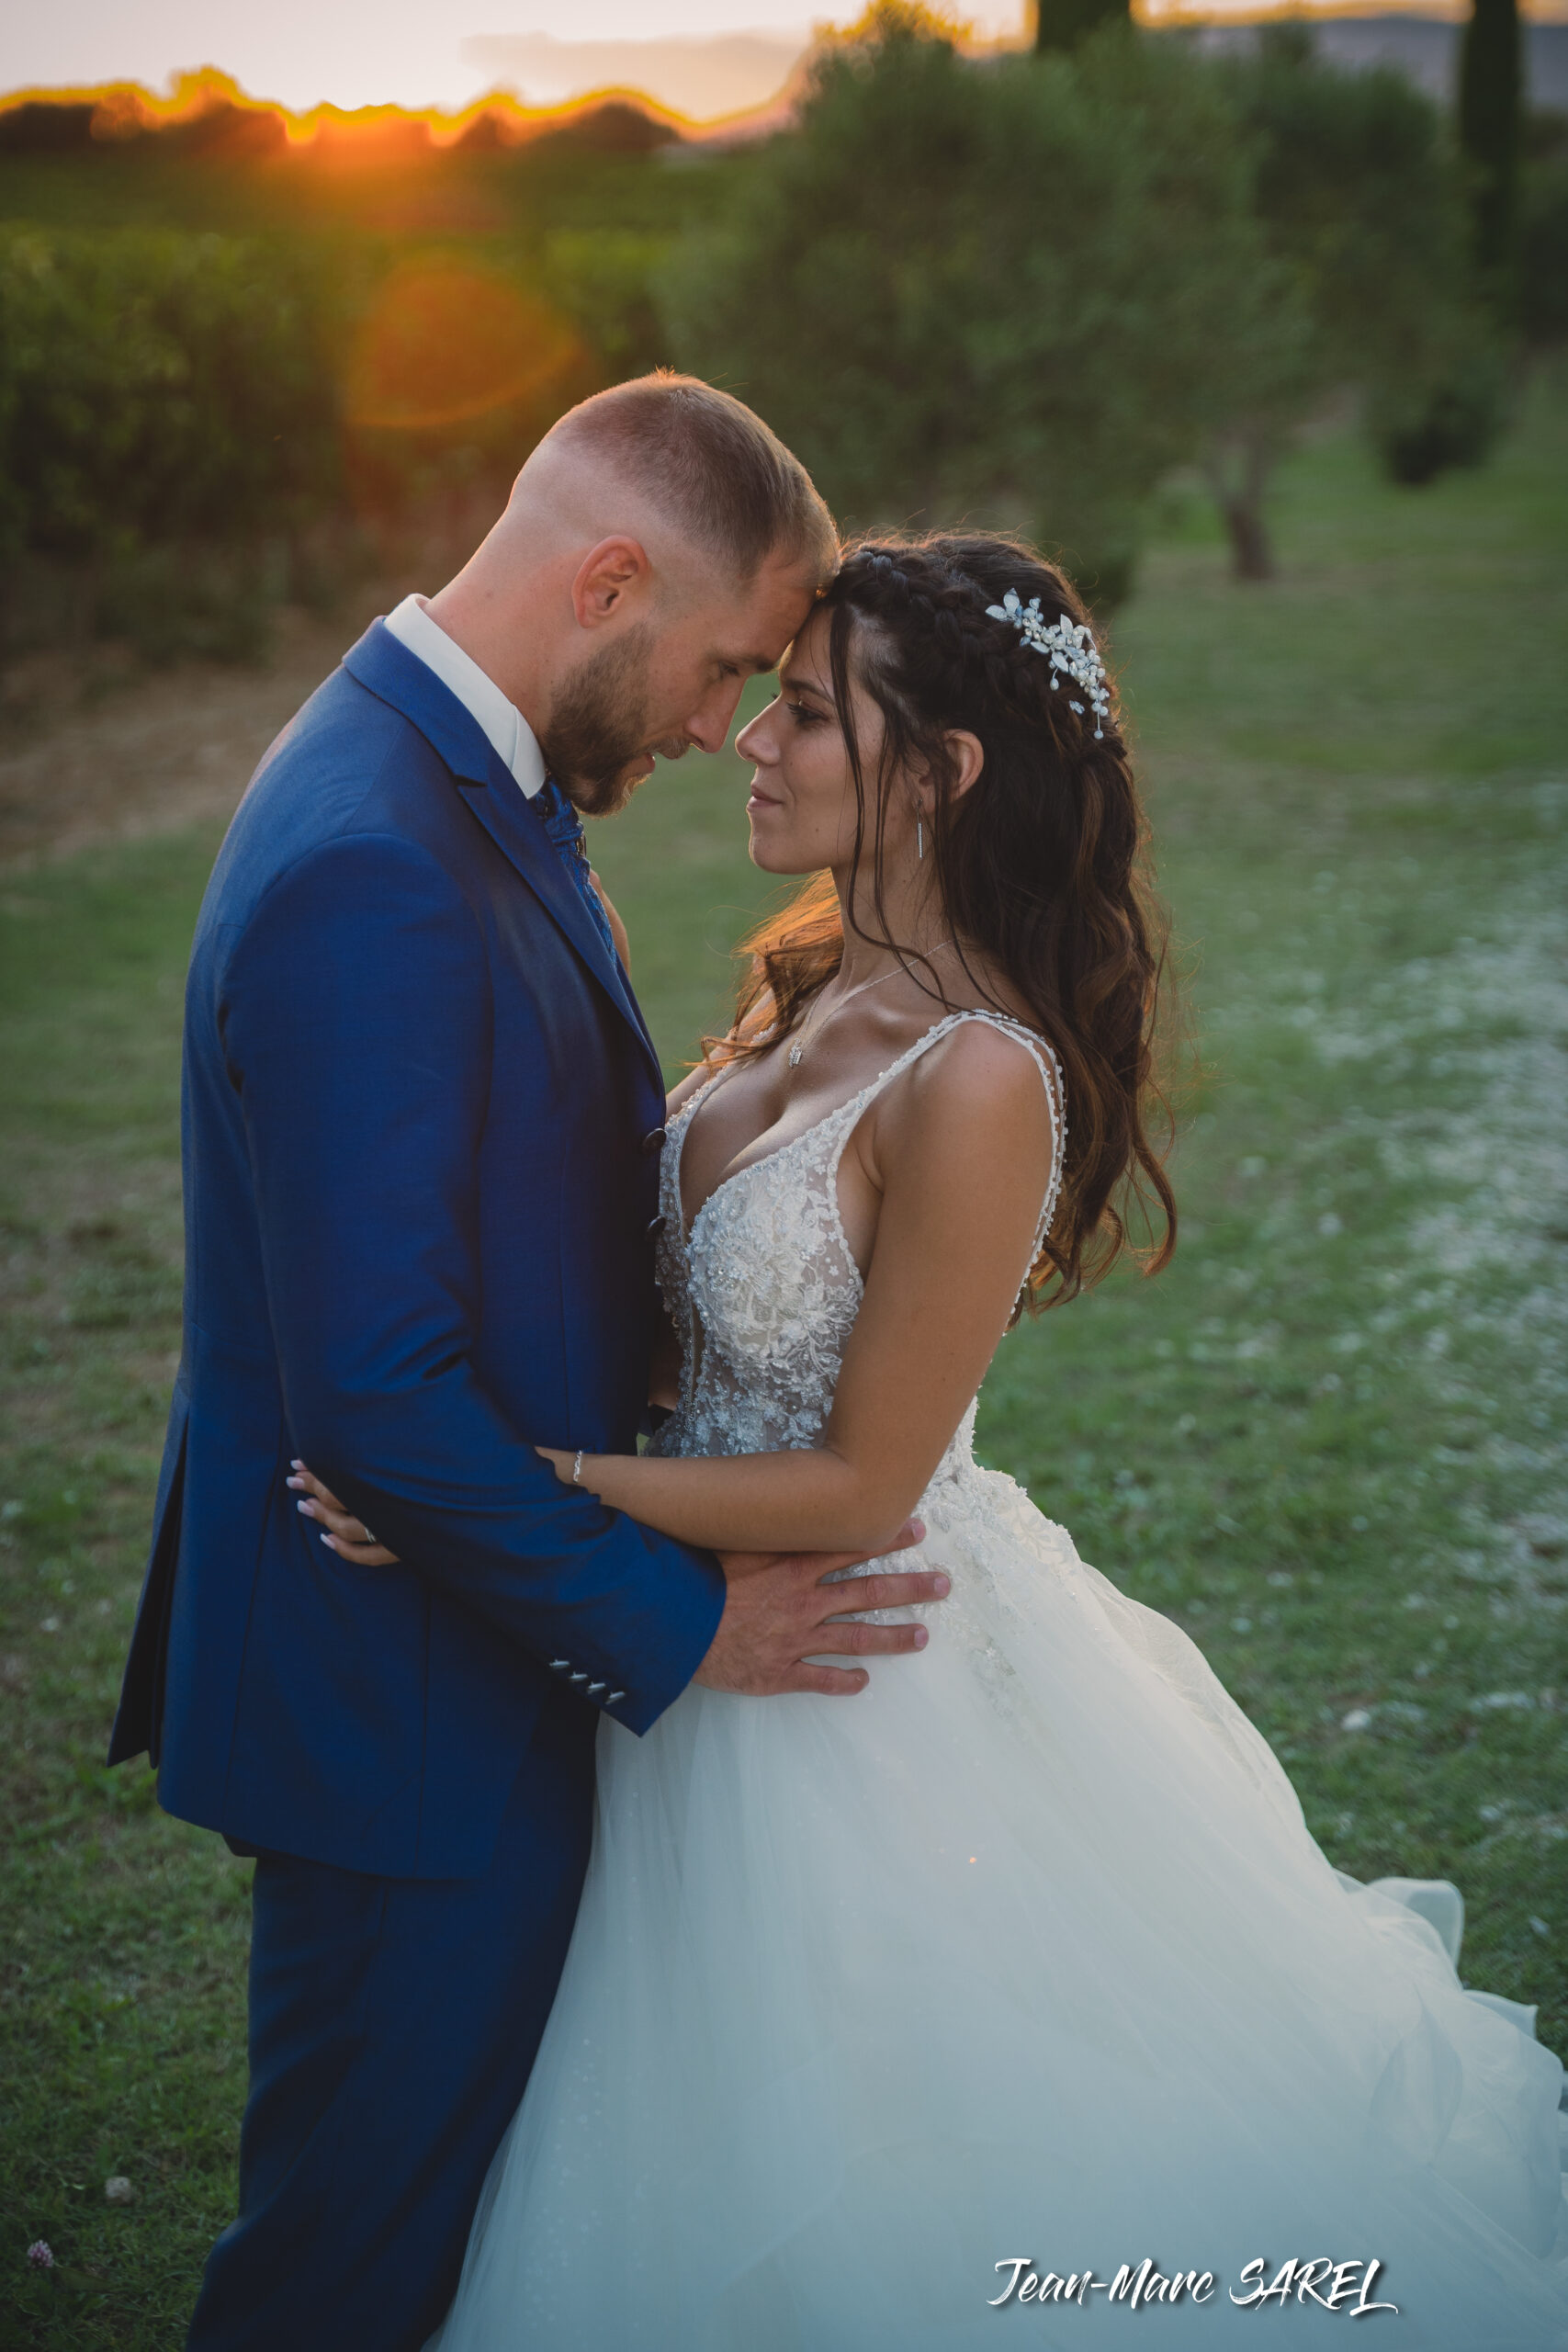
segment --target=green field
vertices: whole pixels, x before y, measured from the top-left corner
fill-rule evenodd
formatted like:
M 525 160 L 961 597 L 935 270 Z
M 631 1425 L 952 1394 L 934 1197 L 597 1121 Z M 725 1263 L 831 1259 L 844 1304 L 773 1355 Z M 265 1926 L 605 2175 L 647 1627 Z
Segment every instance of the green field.
M 1541 2039 L 1568 2052 L 1568 1482 L 1564 1481 L 1568 767 L 1568 394 L 1538 382 L 1517 429 L 1488 469 L 1414 494 L 1389 488 L 1354 439 L 1326 437 L 1292 461 L 1280 501 L 1283 578 L 1267 590 L 1235 587 L 1201 504 L 1174 496 L 1138 595 L 1114 628 L 1201 1054 L 1176 1163 L 1184 1233 L 1174 1268 L 1155 1284 L 1124 1278 L 1008 1339 L 985 1392 L 981 1441 L 1109 1575 L 1185 1623 L 1283 1757 L 1330 1860 L 1355 1874 L 1451 1875 L 1466 1894 L 1465 1981 L 1541 2007 Z M 0 1908 L 6 2032 L 0 2344 L 162 2352 L 177 2341 L 206 2243 L 227 2216 L 242 2092 L 246 1871 L 213 1839 L 161 1817 L 144 1768 L 102 1768 L 178 1335 L 177 1042 L 184 955 L 214 840 L 183 835 L 86 856 L 0 883 L 6 1408 L 0 1557 L 8 1854 Z M 632 929 L 638 982 L 672 1070 L 723 1006 L 728 944 L 766 894 L 744 858 L 739 766 L 694 760 L 660 777 L 593 850 Z M 52 2284 L 24 2270 L 24 2248 L 41 2234 L 71 2275 Z M 131 2179 L 132 2204 L 105 2204 L 110 2174 Z

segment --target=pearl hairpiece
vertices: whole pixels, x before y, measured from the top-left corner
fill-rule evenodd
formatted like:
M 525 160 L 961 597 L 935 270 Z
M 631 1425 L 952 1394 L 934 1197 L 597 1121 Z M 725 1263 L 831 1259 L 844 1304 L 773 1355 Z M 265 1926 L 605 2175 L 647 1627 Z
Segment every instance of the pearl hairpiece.
M 1102 718 L 1111 707 L 1103 664 L 1088 626 L 1073 624 L 1064 614 L 1050 627 L 1043 621 L 1038 595 L 1024 606 L 1015 590 L 1008 590 L 1001 604 L 987 607 L 987 616 L 1010 623 L 1032 649 L 1048 657 L 1052 664 L 1051 686 L 1058 689 L 1061 672 L 1066 672 L 1085 692 L 1097 718 L 1096 740 L 1103 738 Z M 1085 705 L 1072 699 L 1069 707 L 1080 716 L 1085 714 Z

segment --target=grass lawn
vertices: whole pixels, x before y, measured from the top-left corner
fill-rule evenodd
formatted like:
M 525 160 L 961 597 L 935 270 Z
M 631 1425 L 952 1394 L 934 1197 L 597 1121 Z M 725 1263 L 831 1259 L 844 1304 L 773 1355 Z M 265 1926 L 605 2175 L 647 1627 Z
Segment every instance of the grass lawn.
M 1122 1279 L 1007 1340 L 985 1391 L 981 1441 L 1108 1574 L 1187 1625 L 1284 1758 L 1330 1860 L 1356 1874 L 1451 1875 L 1466 1894 L 1465 1981 L 1540 2005 L 1540 2038 L 1568 2051 L 1568 1502 L 1564 1467 L 1568 782 L 1568 400 L 1541 387 L 1492 466 L 1416 494 L 1388 488 L 1353 440 L 1327 439 L 1292 461 L 1279 503 L 1284 577 L 1269 589 L 1235 587 L 1201 506 L 1179 503 L 1113 637 L 1141 740 L 1165 890 L 1193 990 L 1201 1061 L 1179 1152 L 1183 1245 L 1160 1283 Z M 0 1902 L 6 2052 L 0 2345 L 163 2352 L 178 2341 L 206 2244 L 228 2216 L 241 2096 L 247 1871 L 213 1838 L 163 1818 L 142 1766 L 110 1774 L 100 1762 L 132 1609 L 178 1327 L 177 1044 L 184 956 L 215 839 L 186 834 L 87 855 L 0 885 L 6 1424 L 0 1485 L 0 1633 L 9 1846 Z M 631 927 L 639 986 L 672 1069 L 723 1006 L 728 944 L 767 893 L 744 859 L 739 768 L 693 761 L 661 777 L 593 849 Z M 25 2271 L 25 2246 L 42 2235 L 71 2277 L 54 2284 Z M 130 2178 L 133 2202 L 107 2205 L 105 2178 Z

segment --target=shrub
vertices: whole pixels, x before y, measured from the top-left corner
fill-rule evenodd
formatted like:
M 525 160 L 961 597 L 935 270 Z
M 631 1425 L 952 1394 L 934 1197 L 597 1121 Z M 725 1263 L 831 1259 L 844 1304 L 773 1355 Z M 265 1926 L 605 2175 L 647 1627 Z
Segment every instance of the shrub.
M 1541 108 L 1529 119 L 1521 189 L 1517 266 L 1519 323 L 1527 338 L 1536 345 L 1554 345 L 1568 339 L 1568 114 Z
M 238 552 L 301 527 L 333 499 L 339 477 L 336 402 L 318 290 L 301 259 L 255 242 L 144 230 L 91 233 L 10 226 L 0 231 L 0 555 L 13 583 L 30 560 L 62 561 L 81 571 L 89 594 L 136 609 L 136 587 L 152 550 L 226 548 Z M 162 564 L 163 628 L 178 638 L 184 604 L 190 603 L 198 638 L 221 646 L 253 642 L 256 574 L 253 562 L 221 563 L 199 558 Z
M 1499 356 L 1493 345 L 1483 343 L 1461 358 L 1450 374 L 1434 386 L 1416 385 L 1413 399 L 1388 386 L 1371 406 L 1369 421 L 1386 470 L 1393 480 L 1412 488 L 1426 485 L 1448 469 L 1478 466 L 1483 461 L 1501 430 L 1506 409 L 1506 386 Z
M 211 236 L 135 230 L 101 234 L 10 228 L 0 232 L 0 494 L 8 547 L 81 556 L 103 553 L 125 543 L 247 536 L 308 514 L 332 495 L 336 477 L 335 392 L 308 278 L 299 261 L 258 243 Z

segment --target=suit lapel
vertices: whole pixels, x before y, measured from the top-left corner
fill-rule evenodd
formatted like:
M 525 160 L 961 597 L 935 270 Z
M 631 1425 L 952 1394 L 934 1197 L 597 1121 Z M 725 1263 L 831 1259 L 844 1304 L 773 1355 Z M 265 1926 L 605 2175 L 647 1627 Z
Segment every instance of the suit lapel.
M 461 795 L 468 808 L 536 895 L 637 1034 L 662 1088 L 662 1074 L 653 1045 L 618 960 L 606 947 L 578 888 L 514 779 L 486 743 L 494 773 L 484 789 L 460 779 Z
M 388 631 L 378 618 L 344 658 L 344 664 L 362 685 L 396 708 L 423 733 L 453 775 L 469 811 L 527 884 L 637 1036 L 660 1094 L 664 1091 L 661 1068 L 649 1031 L 617 959 L 607 949 L 581 896 L 535 812 L 472 715 L 431 670 Z

